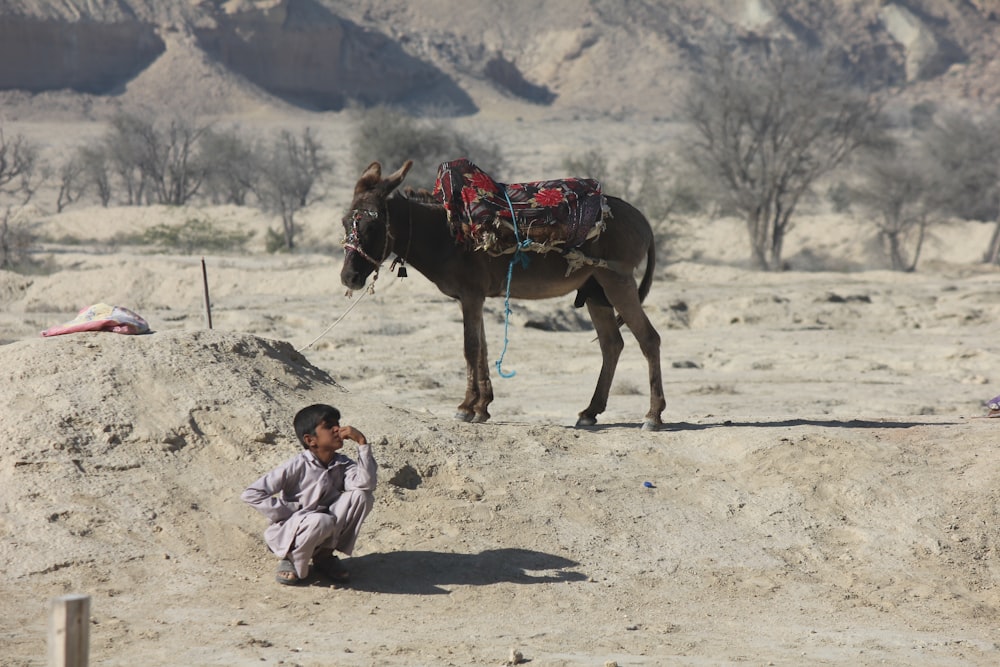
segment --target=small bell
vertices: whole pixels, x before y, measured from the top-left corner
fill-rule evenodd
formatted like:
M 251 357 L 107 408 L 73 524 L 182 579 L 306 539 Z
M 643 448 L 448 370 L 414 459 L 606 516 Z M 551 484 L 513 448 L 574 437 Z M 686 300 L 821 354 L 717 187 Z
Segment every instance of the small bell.
M 390 271 L 395 270 L 398 277 L 403 278 L 407 277 L 407 272 L 405 266 L 405 262 L 400 256 L 396 256 L 393 260 L 390 266 Z

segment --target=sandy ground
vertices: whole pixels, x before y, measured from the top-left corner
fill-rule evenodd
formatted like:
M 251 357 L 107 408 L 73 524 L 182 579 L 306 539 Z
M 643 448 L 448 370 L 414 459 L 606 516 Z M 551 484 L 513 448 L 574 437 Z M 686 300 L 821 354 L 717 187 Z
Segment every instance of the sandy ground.
M 339 282 L 340 251 L 276 255 L 207 255 L 214 329 L 205 326 L 199 256 L 165 255 L 108 243 L 115 233 L 197 214 L 240 229 L 266 227 L 258 213 L 229 209 L 76 209 L 44 218 L 39 229 L 51 240 L 39 255 L 60 270 L 36 277 L 0 272 L 0 647 L 0 665 L 43 665 L 49 599 L 73 592 L 92 596 L 91 665 L 502 665 L 516 649 L 531 666 L 674 665 L 992 665 L 1000 662 L 996 631 L 1000 602 L 998 421 L 985 419 L 984 401 L 1000 392 L 1000 273 L 976 263 L 990 231 L 981 224 L 941 228 L 917 273 L 807 271 L 823 261 L 855 267 L 871 253 L 859 221 L 806 215 L 790 238 L 786 255 L 797 270 L 767 275 L 743 269 L 746 250 L 738 221 L 692 221 L 682 256 L 662 268 L 645 307 L 661 334 L 668 426 L 656 433 L 637 428 L 648 405 L 644 362 L 629 335 L 607 411 L 595 429 L 573 429 L 576 413 L 589 402 L 600 361 L 594 335 L 570 299 L 513 304 L 504 368 L 515 377 L 496 378 L 492 422 L 476 426 L 452 421 L 464 385 L 459 308 L 414 272 L 402 281 L 383 274 L 373 295 L 348 301 Z M 333 403 L 374 442 L 381 469 L 376 505 L 351 559 L 351 587 L 335 588 L 318 578 L 301 588 L 280 587 L 261 535 L 265 520 L 237 498 L 245 485 L 298 450 L 289 423 L 298 407 L 317 401 Z M 149 320 L 155 333 L 134 337 L 96 332 L 42 339 L 39 332 L 100 301 L 131 307 Z M 337 245 L 340 199 L 304 217 L 314 249 Z M 503 302 L 488 303 L 487 334 L 494 360 L 504 344 Z

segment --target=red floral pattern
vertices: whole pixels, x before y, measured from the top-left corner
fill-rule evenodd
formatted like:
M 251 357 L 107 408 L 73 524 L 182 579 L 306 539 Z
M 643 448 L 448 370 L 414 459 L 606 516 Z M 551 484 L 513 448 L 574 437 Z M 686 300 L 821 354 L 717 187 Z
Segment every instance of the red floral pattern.
M 530 241 L 527 250 L 549 250 L 555 247 L 567 252 L 603 231 L 602 219 L 605 201 L 597 180 L 572 178 L 505 185 L 497 182 L 466 158 L 440 164 L 433 193 L 443 202 L 456 241 L 471 249 L 483 250 L 495 254 L 510 252 L 524 241 Z M 512 223 L 512 213 L 517 224 Z
M 561 190 L 553 189 L 543 189 L 538 191 L 535 196 L 535 200 L 538 205 L 544 207 L 548 207 L 557 206 L 565 200 Z
M 491 178 L 483 172 L 476 172 L 471 175 L 470 180 L 472 187 L 487 192 L 497 192 L 497 183 Z

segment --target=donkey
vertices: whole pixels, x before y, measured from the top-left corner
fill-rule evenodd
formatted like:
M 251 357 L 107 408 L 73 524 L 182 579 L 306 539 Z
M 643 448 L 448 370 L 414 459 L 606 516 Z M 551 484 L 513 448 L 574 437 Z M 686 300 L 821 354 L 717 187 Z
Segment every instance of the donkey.
M 491 418 L 487 408 L 494 398 L 489 369 L 483 312 L 486 297 L 505 296 L 508 286 L 509 256 L 494 256 L 482 250 L 467 250 L 455 242 L 444 207 L 394 193 L 414 163 L 409 159 L 395 172 L 383 179 L 380 162 L 369 164 L 356 184 L 350 209 L 343 219 L 345 256 L 340 280 L 350 290 L 363 288 L 369 275 L 378 270 L 391 254 L 413 266 L 446 295 L 458 300 L 462 309 L 467 382 L 464 400 L 459 405 L 455 418 L 466 422 L 484 422 Z M 644 215 L 624 200 L 608 196 L 611 217 L 602 233 L 579 247 L 588 258 L 606 261 L 587 264 L 567 274 L 568 263 L 558 252 L 532 253 L 527 267 L 514 266 L 508 290 L 512 298 L 541 299 L 556 297 L 578 290 L 577 305 L 585 302 L 600 343 L 603 364 L 590 404 L 578 414 L 577 427 L 596 425 L 598 415 L 605 410 L 615 370 L 624 344 L 619 328 L 622 321 L 632 331 L 648 364 L 650 406 L 641 428 L 653 431 L 662 425 L 661 413 L 665 408 L 659 353 L 660 337 L 641 306 L 650 289 L 655 265 L 655 248 L 652 230 Z M 645 260 L 647 266 L 638 287 L 632 272 Z

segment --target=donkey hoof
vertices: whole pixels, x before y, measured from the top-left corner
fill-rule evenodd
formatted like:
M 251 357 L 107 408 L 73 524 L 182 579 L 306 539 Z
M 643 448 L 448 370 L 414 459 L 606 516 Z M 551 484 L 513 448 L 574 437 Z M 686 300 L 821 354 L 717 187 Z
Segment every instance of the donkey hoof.
M 472 417 L 471 422 L 474 423 L 485 423 L 490 419 L 490 415 L 486 413 L 478 413 Z
M 661 421 L 650 419 L 645 419 L 641 427 L 641 430 L 646 431 L 658 431 L 663 425 Z
M 591 427 L 596 425 L 597 421 L 596 417 L 592 417 L 587 415 L 580 415 L 577 421 L 575 426 L 576 428 Z
M 474 416 L 472 412 L 460 411 L 455 413 L 454 418 L 457 421 L 465 422 L 469 422 L 473 421 Z

